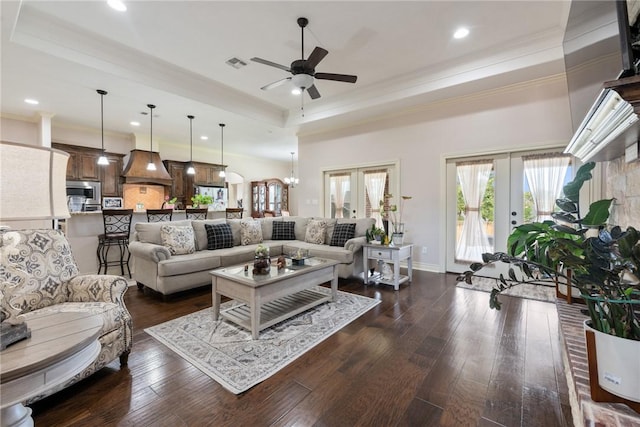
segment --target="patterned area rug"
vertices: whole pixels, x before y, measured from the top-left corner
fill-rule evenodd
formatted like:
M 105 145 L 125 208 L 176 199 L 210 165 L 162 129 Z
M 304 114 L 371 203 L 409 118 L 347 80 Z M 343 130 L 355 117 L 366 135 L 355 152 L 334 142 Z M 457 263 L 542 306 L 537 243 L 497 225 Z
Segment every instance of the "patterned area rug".
M 503 292 L 502 295 L 511 296 L 548 302 L 554 302 L 556 299 L 556 295 L 555 288 L 547 285 L 522 284 Z M 462 288 L 481 291 L 490 293 L 493 288 L 496 287 L 496 279 L 476 276 L 472 279 L 473 283 L 470 285 L 464 282 L 458 282 L 456 286 Z
M 206 309 L 145 329 L 146 332 L 164 344 L 233 393 L 239 394 L 266 379 L 296 359 L 322 341 L 378 304 L 379 300 L 339 291 L 337 301 L 322 304 L 262 331 L 258 340 L 252 340 L 250 332 L 225 320 L 213 321 L 211 308 Z M 237 302 L 229 301 L 221 305 L 221 310 L 231 307 Z M 318 287 L 317 291 L 329 293 L 331 289 Z

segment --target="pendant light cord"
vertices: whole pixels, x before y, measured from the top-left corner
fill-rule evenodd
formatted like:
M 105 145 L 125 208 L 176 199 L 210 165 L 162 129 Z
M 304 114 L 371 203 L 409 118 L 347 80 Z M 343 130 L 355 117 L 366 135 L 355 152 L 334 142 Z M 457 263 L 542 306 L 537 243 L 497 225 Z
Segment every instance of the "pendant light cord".
M 193 115 L 188 115 L 187 117 L 189 118 L 190 124 L 190 162 L 192 162 L 192 121 L 194 117 Z
M 105 153 L 104 144 L 104 127 L 103 102 L 103 98 L 104 94 L 101 93 L 101 141 L 102 153 L 103 157 Z
M 153 110 L 156 106 L 152 104 L 147 105 L 150 110 L 150 162 L 148 163 L 153 163 Z
M 104 121 L 103 100 L 105 94 L 106 96 L 108 92 L 104 90 L 96 90 L 99 95 L 100 93 L 101 101 L 101 140 L 102 156 L 105 156 L 104 137 Z
M 225 124 L 221 123 L 220 122 L 221 132 L 221 164 L 224 168 L 224 130 Z

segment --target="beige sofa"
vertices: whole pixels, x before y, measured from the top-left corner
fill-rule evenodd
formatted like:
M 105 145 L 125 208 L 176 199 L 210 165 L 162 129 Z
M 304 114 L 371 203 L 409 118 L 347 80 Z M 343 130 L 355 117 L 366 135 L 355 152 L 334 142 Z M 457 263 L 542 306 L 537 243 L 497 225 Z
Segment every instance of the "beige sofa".
M 244 221 L 259 221 L 263 244 L 269 247 L 271 256 L 287 255 L 299 249 L 307 249 L 310 255 L 332 259 L 339 261 L 339 277 L 345 278 L 362 273 L 362 246 L 366 241 L 365 232 L 374 222 L 373 218 L 351 219 L 337 219 L 294 217 L 278 217 L 274 218 L 244 219 L 190 220 L 159 223 L 137 223 L 129 245 L 134 267 L 133 277 L 140 287 L 144 286 L 166 295 L 209 284 L 211 280 L 210 271 L 216 268 L 249 262 L 253 260 L 257 243 L 242 244 Z M 195 242 L 195 253 L 172 255 L 168 247 L 163 246 L 161 231 L 162 225 L 175 225 L 179 226 L 192 225 Z M 230 225 L 233 236 L 233 247 L 211 250 L 207 250 L 207 232 L 204 224 L 220 224 L 225 222 Z M 355 223 L 354 236 L 346 241 L 343 246 L 330 246 L 336 224 Z M 272 240 L 273 223 L 279 221 L 294 223 L 295 240 Z M 324 244 L 308 243 L 305 239 L 308 225 L 311 220 L 325 222 Z

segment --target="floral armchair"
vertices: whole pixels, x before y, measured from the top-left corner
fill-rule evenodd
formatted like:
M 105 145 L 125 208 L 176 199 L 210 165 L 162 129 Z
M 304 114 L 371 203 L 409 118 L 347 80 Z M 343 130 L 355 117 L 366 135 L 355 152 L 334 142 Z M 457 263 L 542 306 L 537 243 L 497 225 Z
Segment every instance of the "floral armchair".
M 2 318 L 18 316 L 28 322 L 36 313 L 51 312 L 87 312 L 102 316 L 103 326 L 99 339 L 101 346 L 100 354 L 94 362 L 83 371 L 67 382 L 31 399 L 26 403 L 31 403 L 54 393 L 90 375 L 119 357 L 121 366 L 126 366 L 132 343 L 132 322 L 131 317 L 124 304 L 123 298 L 128 286 L 127 280 L 120 276 L 108 275 L 80 275 L 69 244 L 62 231 L 47 229 L 33 230 L 0 230 L 0 291 Z

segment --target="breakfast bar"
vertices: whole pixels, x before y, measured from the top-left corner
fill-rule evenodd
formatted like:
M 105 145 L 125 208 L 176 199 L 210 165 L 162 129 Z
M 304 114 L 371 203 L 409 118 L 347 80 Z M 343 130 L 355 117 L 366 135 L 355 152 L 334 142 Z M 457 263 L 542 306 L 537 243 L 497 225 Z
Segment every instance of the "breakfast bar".
M 72 212 L 71 217 L 66 220 L 61 226 L 71 246 L 75 258 L 81 273 L 83 274 L 98 273 L 98 262 L 96 254 L 98 243 L 98 235 L 104 233 L 104 227 L 102 213 L 101 211 L 93 211 L 91 212 Z M 146 210 L 134 211 L 132 219 L 131 232 L 135 230 L 135 224 L 139 222 L 147 222 L 147 217 Z M 212 219 L 225 218 L 225 212 L 209 210 L 207 219 Z M 186 219 L 186 210 L 174 210 L 172 220 L 182 220 Z M 119 268 L 113 268 L 107 273 L 120 275 L 120 269 Z M 130 265 L 133 270 L 135 265 Z

